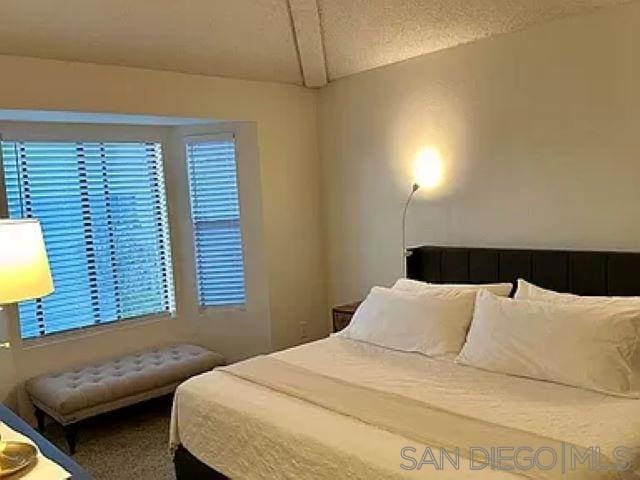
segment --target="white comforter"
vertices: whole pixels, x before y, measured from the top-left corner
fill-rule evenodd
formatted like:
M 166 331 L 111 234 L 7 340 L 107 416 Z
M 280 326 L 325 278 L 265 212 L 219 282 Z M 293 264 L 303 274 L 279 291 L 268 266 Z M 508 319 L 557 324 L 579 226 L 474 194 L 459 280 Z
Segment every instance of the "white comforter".
M 172 445 L 181 444 L 203 462 L 233 478 L 262 479 L 280 478 L 357 479 L 393 478 L 483 479 L 522 478 L 518 474 L 488 469 L 469 471 L 467 461 L 462 459 L 459 471 L 447 464 L 443 471 L 426 464 L 421 470 L 403 470 L 400 465 L 411 465 L 400 453 L 403 447 L 415 447 L 418 460 L 425 447 L 414 441 L 243 380 L 223 372 L 214 371 L 191 379 L 178 388 L 175 399 L 171 435 Z M 335 337 L 273 354 L 281 360 L 354 383 L 411 397 L 437 407 L 586 447 L 597 445 L 606 456 L 620 445 L 640 454 L 640 400 L 623 399 L 559 385 L 487 372 L 455 364 L 449 359 L 431 359 L 420 355 L 399 352 Z

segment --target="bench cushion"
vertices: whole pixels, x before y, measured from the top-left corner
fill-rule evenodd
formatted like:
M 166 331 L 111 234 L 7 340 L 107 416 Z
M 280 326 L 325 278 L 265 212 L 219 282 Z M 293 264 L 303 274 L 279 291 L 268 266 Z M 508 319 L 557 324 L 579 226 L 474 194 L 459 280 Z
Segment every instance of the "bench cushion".
M 83 411 L 83 418 L 88 417 L 91 409 L 96 409 L 96 414 L 106 410 L 95 407 L 115 403 L 119 406 L 125 406 L 127 402 L 118 401 L 127 398 L 153 398 L 145 393 L 157 391 L 161 394 L 166 393 L 167 387 L 174 386 L 193 376 L 210 370 L 225 363 L 221 355 L 195 345 L 182 344 L 165 347 L 154 348 L 102 362 L 56 373 L 41 375 L 26 382 L 26 389 L 35 404 L 59 420 L 67 419 L 75 412 Z

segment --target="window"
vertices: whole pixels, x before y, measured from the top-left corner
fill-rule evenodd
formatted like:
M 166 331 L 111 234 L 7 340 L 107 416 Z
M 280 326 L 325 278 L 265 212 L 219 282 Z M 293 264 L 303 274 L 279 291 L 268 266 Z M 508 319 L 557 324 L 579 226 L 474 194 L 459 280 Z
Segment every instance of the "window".
M 174 312 L 174 296 L 161 149 L 160 144 L 151 142 L 62 142 L 5 141 L 1 143 L 9 212 L 12 218 L 33 217 L 41 220 L 55 287 L 55 293 L 42 299 L 19 303 L 21 336 L 25 339 L 152 314 L 165 314 Z
M 194 137 L 187 140 L 186 145 L 191 203 L 191 212 L 194 236 L 196 269 L 199 303 L 201 307 L 243 305 L 245 301 L 245 286 L 241 229 L 236 167 L 235 142 L 231 135 L 217 135 L 204 137 Z

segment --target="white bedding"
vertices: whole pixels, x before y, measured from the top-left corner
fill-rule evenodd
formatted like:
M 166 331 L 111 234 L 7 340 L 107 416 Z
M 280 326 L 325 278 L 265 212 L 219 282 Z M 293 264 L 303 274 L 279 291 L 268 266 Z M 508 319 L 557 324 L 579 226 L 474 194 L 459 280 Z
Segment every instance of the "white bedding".
M 427 478 L 450 479 L 475 478 L 483 479 L 522 478 L 518 474 L 488 469 L 468 471 L 468 462 L 462 459 L 460 471 L 449 467 L 437 472 L 432 465 L 425 465 L 421 471 L 400 469 L 400 464 L 410 464 L 399 455 L 402 447 L 411 446 L 418 452 L 412 456 L 419 458 L 425 446 L 414 441 L 243 380 L 223 372 L 214 371 L 191 379 L 178 388 L 175 399 L 171 435 L 172 445 L 181 444 L 203 462 L 233 478 L 314 478 L 322 479 Z M 394 351 L 346 339 L 334 337 L 273 354 L 280 360 L 358 384 L 403 395 L 458 413 L 525 430 L 585 447 L 598 446 L 606 456 L 617 446 L 629 447 L 640 457 L 640 400 L 619 398 L 555 384 L 487 372 L 456 364 L 450 359 L 431 359 L 421 355 Z

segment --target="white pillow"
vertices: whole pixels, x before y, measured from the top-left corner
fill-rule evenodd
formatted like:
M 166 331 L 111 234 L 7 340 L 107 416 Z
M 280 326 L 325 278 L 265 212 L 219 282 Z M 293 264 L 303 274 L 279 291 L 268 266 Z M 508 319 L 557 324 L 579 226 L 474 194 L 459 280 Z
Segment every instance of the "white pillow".
M 483 289 L 487 290 L 496 295 L 505 297 L 509 295 L 513 287 L 511 283 L 477 284 L 440 284 L 430 283 L 403 278 L 399 278 L 396 282 L 393 287 L 394 290 L 399 290 L 411 292 L 423 292 L 427 290 L 439 289 L 462 290 L 471 291 L 475 293 Z
M 640 297 L 625 297 L 603 296 L 582 296 L 565 293 L 561 293 L 539 287 L 522 279 L 518 279 L 516 292 L 514 296 L 515 300 L 527 300 L 542 301 L 556 303 L 569 303 L 587 305 L 598 305 L 602 306 L 640 308 Z
M 448 291 L 435 291 L 416 294 L 379 287 L 374 287 L 355 313 L 349 326 L 336 335 L 403 351 L 416 352 L 432 356 L 459 352 L 465 339 L 472 316 L 475 294 L 467 291 L 452 292 Z
M 603 307 L 597 305 L 561 304 L 521 300 L 503 299 L 483 290 L 477 296 L 473 320 L 465 344 L 456 361 L 460 363 L 492 371 L 551 381 L 621 396 L 640 397 L 640 354 L 639 347 L 640 309 Z

